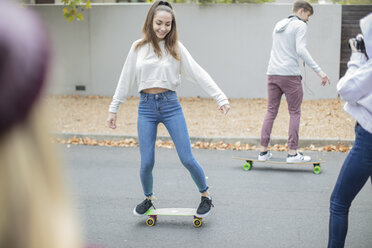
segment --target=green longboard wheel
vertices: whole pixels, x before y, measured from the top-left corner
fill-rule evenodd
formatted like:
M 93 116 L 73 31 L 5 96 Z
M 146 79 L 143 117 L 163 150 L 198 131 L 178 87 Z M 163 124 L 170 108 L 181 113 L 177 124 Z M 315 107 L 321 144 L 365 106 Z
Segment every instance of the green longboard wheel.
M 314 174 L 320 174 L 321 170 L 320 165 L 315 165 L 313 170 Z
M 195 218 L 193 221 L 194 228 L 195 227 L 200 227 L 202 224 L 202 220 L 198 218 Z
M 247 161 L 243 166 L 243 170 L 248 171 L 252 169 L 252 161 Z
M 146 221 L 146 225 L 149 226 L 154 226 L 155 224 L 155 219 L 153 217 L 149 217 Z

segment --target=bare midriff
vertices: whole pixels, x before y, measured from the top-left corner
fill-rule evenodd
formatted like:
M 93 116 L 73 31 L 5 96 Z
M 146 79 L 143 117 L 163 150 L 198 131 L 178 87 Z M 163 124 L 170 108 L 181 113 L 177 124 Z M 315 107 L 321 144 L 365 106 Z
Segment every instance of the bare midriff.
M 145 89 L 141 91 L 148 94 L 155 94 L 162 93 L 168 91 L 168 89 L 162 88 L 148 88 L 150 89 Z

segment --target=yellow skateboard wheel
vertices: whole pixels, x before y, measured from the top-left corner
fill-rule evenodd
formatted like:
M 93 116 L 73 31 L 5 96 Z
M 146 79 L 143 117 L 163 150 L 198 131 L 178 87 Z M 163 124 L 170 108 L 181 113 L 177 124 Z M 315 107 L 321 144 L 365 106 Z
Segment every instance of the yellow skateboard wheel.
M 202 224 L 202 219 L 200 218 L 195 218 L 193 221 L 194 228 L 195 227 L 200 227 Z
M 155 224 L 155 219 L 153 217 L 149 217 L 146 221 L 146 225 L 149 226 L 154 226 Z

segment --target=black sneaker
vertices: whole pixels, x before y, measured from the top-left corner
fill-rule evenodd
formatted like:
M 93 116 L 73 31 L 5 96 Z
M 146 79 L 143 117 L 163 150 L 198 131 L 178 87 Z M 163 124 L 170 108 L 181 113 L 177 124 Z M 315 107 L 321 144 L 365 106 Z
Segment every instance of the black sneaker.
M 203 217 L 208 215 L 210 211 L 212 206 L 214 207 L 213 203 L 212 205 L 212 200 L 207 197 L 203 196 L 201 198 L 201 203 L 200 203 L 198 208 L 196 212 L 196 216 L 199 217 Z
M 137 205 L 135 209 L 133 211 L 134 215 L 144 215 L 150 207 L 153 207 L 155 209 L 154 205 L 153 205 L 151 200 L 149 199 L 145 199 L 144 201 Z

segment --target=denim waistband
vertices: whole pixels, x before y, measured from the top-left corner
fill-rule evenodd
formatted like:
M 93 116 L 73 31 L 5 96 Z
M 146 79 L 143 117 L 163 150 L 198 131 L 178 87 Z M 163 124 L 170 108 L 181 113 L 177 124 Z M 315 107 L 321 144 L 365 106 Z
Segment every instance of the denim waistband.
M 140 97 L 146 99 L 166 99 L 177 98 L 177 95 L 175 91 L 174 91 L 169 90 L 162 93 L 149 94 L 149 93 L 140 92 Z

